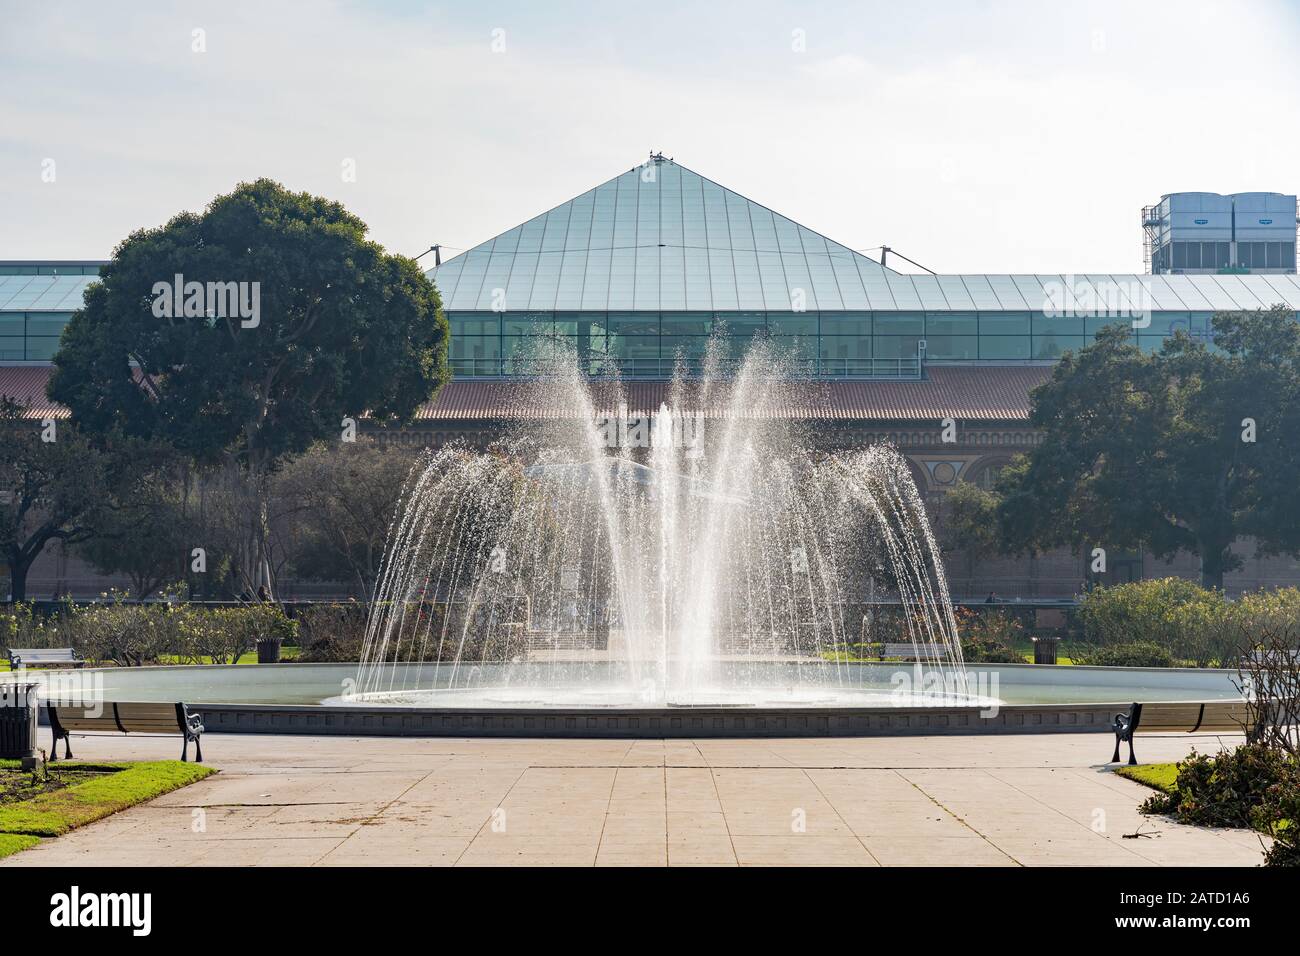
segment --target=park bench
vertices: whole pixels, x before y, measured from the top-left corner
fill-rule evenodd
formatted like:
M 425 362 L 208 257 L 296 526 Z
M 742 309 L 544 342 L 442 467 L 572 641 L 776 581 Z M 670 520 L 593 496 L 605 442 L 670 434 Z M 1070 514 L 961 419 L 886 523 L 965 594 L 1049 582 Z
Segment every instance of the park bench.
M 82 667 L 85 663 L 72 647 L 65 648 L 9 648 L 8 653 L 11 670 L 43 666 L 52 667 Z
M 1127 712 L 1116 714 L 1112 727 L 1116 737 L 1115 750 L 1110 762 L 1120 762 L 1120 742 L 1128 741 L 1130 749 L 1129 764 L 1136 764 L 1133 751 L 1133 735 L 1138 732 L 1174 734 L 1179 733 L 1246 733 L 1248 740 L 1255 740 L 1260 730 L 1258 715 L 1270 709 L 1257 703 L 1253 708 L 1245 700 L 1220 700 L 1205 702 L 1173 702 L 1133 703 Z
M 196 746 L 196 762 L 203 762 L 200 737 L 204 730 L 200 714 L 192 713 L 184 703 L 128 702 L 106 702 L 99 704 L 57 704 L 52 702 L 47 705 L 48 718 L 53 734 L 52 760 L 57 759 L 57 744 L 61 738 L 65 745 L 65 760 L 72 757 L 69 738 L 71 733 L 115 733 L 154 735 L 181 735 L 184 739 L 181 760 L 188 761 L 188 745 L 192 740 Z

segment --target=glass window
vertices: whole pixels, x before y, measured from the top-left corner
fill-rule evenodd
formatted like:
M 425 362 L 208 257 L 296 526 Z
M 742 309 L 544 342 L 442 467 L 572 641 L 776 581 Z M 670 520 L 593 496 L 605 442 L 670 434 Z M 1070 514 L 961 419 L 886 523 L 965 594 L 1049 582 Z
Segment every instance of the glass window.
M 972 313 L 940 312 L 932 312 L 926 314 L 926 323 L 925 328 L 927 340 L 935 336 L 970 335 L 975 335 L 979 329 L 976 314 Z
M 688 359 L 698 359 L 704 356 L 710 339 L 706 336 L 682 336 L 664 335 L 661 339 L 661 354 L 668 359 L 675 359 L 679 353 Z
M 1029 359 L 1031 354 L 1030 343 L 1030 336 L 1026 334 L 1017 336 L 997 336 L 981 335 L 979 341 L 979 358 L 984 359 L 1000 359 L 1004 360 L 1021 359 Z
M 721 312 L 716 314 L 717 321 L 725 323 L 726 329 L 733 339 L 747 341 L 756 334 L 766 332 L 766 318 L 765 313 L 757 312 Z
M 659 358 L 659 336 L 645 336 L 611 335 L 609 341 L 609 353 L 619 358 Z
M 822 336 L 819 341 L 819 353 L 822 358 L 827 360 L 842 359 L 864 359 L 872 357 L 872 338 L 864 336 Z
M 1031 326 L 1035 335 L 1083 334 L 1083 318 L 1077 315 L 1051 316 L 1036 312 L 1031 314 Z
M 498 333 L 500 328 L 500 316 L 496 314 L 484 313 L 448 313 L 448 320 L 453 335 L 494 335 Z
M 26 361 L 49 361 L 58 349 L 59 339 L 54 337 L 33 337 L 29 336 L 26 340 Z
M 926 334 L 926 355 L 927 359 L 946 360 L 962 360 L 978 358 L 978 335 L 952 335 L 944 334 L 936 335 Z
M 22 361 L 25 357 L 25 343 L 23 337 L 5 337 L 0 339 L 0 360 L 7 361 Z
M 1028 313 L 1014 313 L 996 312 L 994 313 L 981 313 L 978 318 L 980 335 L 1028 335 L 1030 331 L 1030 321 Z
M 873 339 L 873 346 L 876 357 L 885 358 L 915 358 L 918 353 L 918 346 L 921 335 L 875 335 Z
M 503 313 L 503 333 L 508 336 L 515 335 L 535 335 L 544 334 L 549 335 L 553 330 L 552 314 L 548 312 L 532 313 L 508 313 Z
M 893 335 L 913 334 L 918 338 L 924 334 L 924 313 L 877 313 L 873 314 L 874 333 L 878 334 Z
M 660 316 L 663 335 L 708 335 L 712 330 L 714 323 L 712 314 L 696 312 L 665 312 Z
M 809 361 L 816 358 L 818 346 L 816 336 L 772 336 L 770 340 L 775 351 L 780 355 L 789 357 L 797 361 Z
M 0 336 L 16 336 L 21 337 L 25 335 L 25 314 L 21 312 L 0 313 Z
M 1077 351 L 1084 347 L 1086 338 L 1082 335 L 1049 335 L 1035 335 L 1033 339 L 1033 358 L 1041 360 L 1046 359 L 1057 359 L 1067 350 Z
M 495 358 L 501 355 L 500 339 L 496 337 L 481 337 L 462 336 L 453 338 L 450 344 L 450 357 L 454 359 L 459 358 Z
M 659 316 L 657 312 L 610 312 L 607 318 L 607 327 L 610 332 L 622 335 L 657 335 L 659 331 Z
M 821 314 L 820 321 L 820 330 L 822 335 L 870 335 L 872 330 L 871 314 L 867 312 L 828 313 Z
M 769 330 L 774 335 L 816 335 L 818 331 L 818 315 L 814 312 L 768 312 L 767 317 Z
M 1100 329 L 1111 326 L 1131 327 L 1135 317 L 1129 316 L 1118 317 L 1114 316 L 1092 316 L 1084 319 L 1084 332 L 1091 339 Z M 1155 312 L 1151 321 L 1155 321 Z

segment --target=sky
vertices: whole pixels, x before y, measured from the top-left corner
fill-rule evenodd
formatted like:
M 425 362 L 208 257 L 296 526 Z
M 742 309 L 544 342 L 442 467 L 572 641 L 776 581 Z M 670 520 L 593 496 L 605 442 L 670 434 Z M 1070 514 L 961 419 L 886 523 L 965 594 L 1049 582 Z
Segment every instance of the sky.
M 437 242 L 451 253 L 477 244 L 627 170 L 654 150 L 853 249 L 886 245 L 938 272 L 1141 272 L 1140 208 L 1176 191 L 1300 191 L 1300 4 L 1296 0 L 1068 2 L 786 2 L 522 3 L 313 2 L 125 3 L 0 0 L 0 259 L 100 259 L 134 229 L 159 225 L 182 209 L 196 210 L 242 181 L 264 176 L 344 202 L 388 250 L 414 256 Z

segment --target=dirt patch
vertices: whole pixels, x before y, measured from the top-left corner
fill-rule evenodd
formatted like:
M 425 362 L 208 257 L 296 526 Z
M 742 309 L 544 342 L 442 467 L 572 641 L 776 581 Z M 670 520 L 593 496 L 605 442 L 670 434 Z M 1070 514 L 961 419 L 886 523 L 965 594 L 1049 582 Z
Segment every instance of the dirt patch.
M 104 768 L 92 766 L 77 766 L 25 772 L 17 770 L 0 770 L 0 806 L 28 800 L 41 794 L 52 792 L 115 772 L 117 768 Z

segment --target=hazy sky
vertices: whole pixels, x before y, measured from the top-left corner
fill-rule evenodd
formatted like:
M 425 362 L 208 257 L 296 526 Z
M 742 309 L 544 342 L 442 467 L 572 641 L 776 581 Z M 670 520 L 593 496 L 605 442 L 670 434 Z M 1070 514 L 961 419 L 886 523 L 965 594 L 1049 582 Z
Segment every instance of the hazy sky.
M 389 249 L 413 255 L 435 242 L 467 248 L 612 177 L 658 148 L 688 167 L 855 249 L 888 244 L 939 272 L 1141 271 L 1140 207 L 1173 190 L 1296 192 L 1300 185 L 1300 2 L 912 2 L 466 3 L 367 2 L 73 3 L 0 0 L 0 258 L 103 258 L 131 229 L 159 224 L 182 208 L 197 209 L 239 181 L 264 176 L 345 202 Z M 350 159 L 356 181 L 343 180 Z

